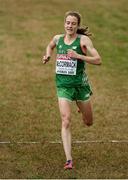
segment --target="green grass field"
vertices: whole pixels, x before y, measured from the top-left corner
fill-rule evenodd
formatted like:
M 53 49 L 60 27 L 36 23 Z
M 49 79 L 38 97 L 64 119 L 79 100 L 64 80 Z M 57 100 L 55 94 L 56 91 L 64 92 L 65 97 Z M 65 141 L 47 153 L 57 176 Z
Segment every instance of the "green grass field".
M 128 178 L 128 79 L 128 64 L 127 60 L 128 54 L 128 23 L 127 19 L 128 9 L 128 0 L 113 0 L 109 1 L 105 0 L 83 0 L 79 1 L 75 0 L 20 0 L 0 0 L 0 142 L 10 142 L 10 144 L 0 143 L 0 179 L 4 178 L 17 179 L 21 178 L 28 179 L 32 178 L 49 179 L 103 179 L 124 179 Z M 55 64 L 55 53 L 50 63 L 44 66 L 41 61 L 41 57 L 45 54 L 45 48 L 52 37 L 56 34 L 63 33 L 63 17 L 67 10 L 78 10 L 82 15 L 84 25 L 88 25 L 94 35 L 92 39 L 102 58 L 103 62 L 102 66 L 96 66 L 88 65 L 87 70 L 94 94 L 93 93 L 92 101 L 94 112 L 94 125 L 88 128 L 83 125 L 80 114 L 78 114 L 75 104 L 72 105 L 72 138 L 74 143 L 76 140 L 85 141 L 91 141 L 100 140 L 105 142 L 97 143 L 90 143 L 92 142 L 77 144 L 73 143 L 72 153 L 73 153 L 75 168 L 71 171 L 64 171 L 63 166 L 65 159 L 62 144 L 51 144 L 50 141 L 60 141 L 61 122 L 58 108 L 54 78 Z M 127 142 L 110 143 L 110 140 L 127 141 Z M 24 142 L 40 142 L 32 145 Z

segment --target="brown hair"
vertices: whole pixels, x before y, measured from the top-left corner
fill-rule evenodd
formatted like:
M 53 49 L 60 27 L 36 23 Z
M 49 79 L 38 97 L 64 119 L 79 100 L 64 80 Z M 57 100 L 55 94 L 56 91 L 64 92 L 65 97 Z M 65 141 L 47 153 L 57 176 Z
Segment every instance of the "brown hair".
M 79 26 L 77 30 L 77 33 L 80 34 L 88 36 L 91 36 L 93 34 L 89 31 L 89 27 L 88 26 L 82 27 L 80 27 L 81 19 L 81 14 L 79 12 L 73 11 L 68 11 L 67 13 L 66 11 L 65 17 L 65 21 L 68 16 L 73 16 L 77 18 L 78 22 L 78 26 Z

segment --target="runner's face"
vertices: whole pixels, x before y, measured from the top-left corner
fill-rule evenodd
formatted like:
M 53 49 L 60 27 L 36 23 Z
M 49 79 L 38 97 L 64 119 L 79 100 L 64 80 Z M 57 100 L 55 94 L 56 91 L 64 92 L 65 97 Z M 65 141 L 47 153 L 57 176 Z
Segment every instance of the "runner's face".
M 65 21 L 64 27 L 65 27 L 66 34 L 72 35 L 76 34 L 78 27 L 78 19 L 74 16 L 67 16 L 67 17 Z

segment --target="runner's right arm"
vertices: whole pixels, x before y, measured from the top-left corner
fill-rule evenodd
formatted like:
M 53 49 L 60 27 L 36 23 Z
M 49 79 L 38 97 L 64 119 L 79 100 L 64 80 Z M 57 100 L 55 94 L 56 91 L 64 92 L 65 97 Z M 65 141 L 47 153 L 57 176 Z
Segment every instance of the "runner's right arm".
M 56 44 L 58 40 L 58 39 L 59 38 L 57 34 L 56 36 L 54 36 L 52 40 L 50 42 L 46 48 L 46 53 L 43 58 L 42 61 L 43 59 L 43 64 L 46 64 L 50 59 L 53 51 L 56 46 Z

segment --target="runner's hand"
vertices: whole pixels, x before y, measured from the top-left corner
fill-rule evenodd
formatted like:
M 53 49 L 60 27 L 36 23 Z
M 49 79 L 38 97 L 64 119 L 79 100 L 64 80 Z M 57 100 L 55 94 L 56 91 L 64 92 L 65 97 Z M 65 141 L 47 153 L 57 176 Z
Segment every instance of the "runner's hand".
M 43 58 L 43 64 L 45 64 L 50 60 L 50 56 L 46 56 L 46 54 Z
M 69 48 L 67 53 L 70 58 L 76 58 L 77 60 L 78 56 L 78 53 L 75 51 L 71 49 L 70 50 Z

